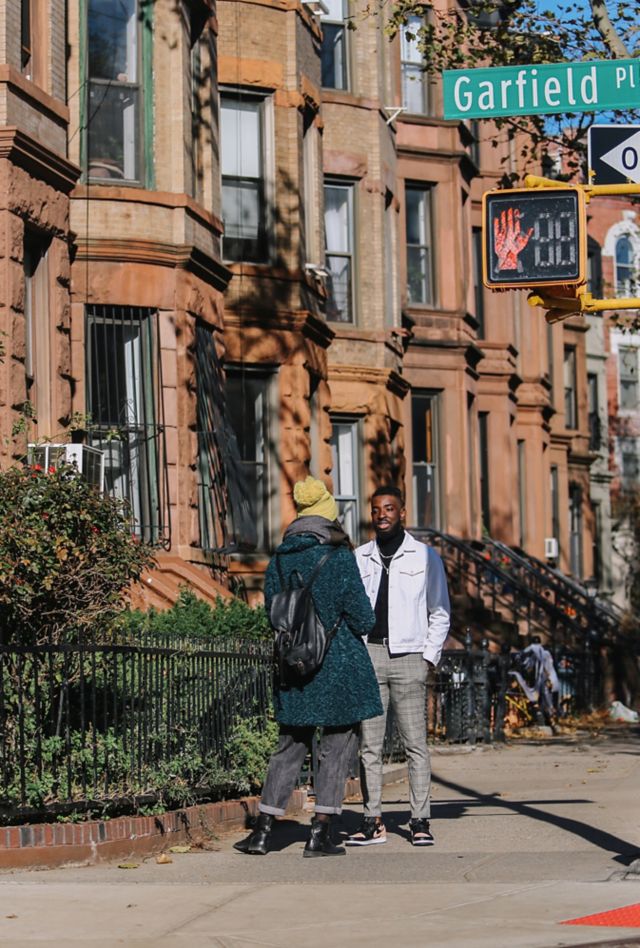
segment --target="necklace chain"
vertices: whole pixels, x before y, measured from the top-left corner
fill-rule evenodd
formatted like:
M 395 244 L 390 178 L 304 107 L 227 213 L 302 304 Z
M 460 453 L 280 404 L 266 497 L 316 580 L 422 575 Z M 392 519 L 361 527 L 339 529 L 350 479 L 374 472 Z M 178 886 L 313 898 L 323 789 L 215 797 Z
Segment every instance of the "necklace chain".
M 379 555 L 381 559 L 381 564 L 386 573 L 389 574 L 390 566 L 391 561 L 395 555 L 395 553 L 389 554 L 384 555 L 378 547 Z M 384 561 L 386 560 L 390 561 L 387 563 Z

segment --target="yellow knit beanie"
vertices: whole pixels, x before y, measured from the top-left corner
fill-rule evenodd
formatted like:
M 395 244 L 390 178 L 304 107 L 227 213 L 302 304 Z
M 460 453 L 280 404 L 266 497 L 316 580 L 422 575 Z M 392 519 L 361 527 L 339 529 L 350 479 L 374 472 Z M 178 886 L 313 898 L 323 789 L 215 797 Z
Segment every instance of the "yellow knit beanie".
M 294 485 L 293 494 L 298 516 L 320 516 L 332 521 L 338 518 L 338 509 L 335 499 L 329 492 L 323 482 L 310 476 L 303 481 L 299 481 Z

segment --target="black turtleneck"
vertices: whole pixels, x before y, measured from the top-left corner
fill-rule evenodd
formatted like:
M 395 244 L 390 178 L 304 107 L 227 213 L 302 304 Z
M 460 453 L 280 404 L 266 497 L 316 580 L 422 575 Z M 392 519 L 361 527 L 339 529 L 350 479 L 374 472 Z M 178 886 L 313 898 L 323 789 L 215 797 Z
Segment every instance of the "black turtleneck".
M 401 526 L 397 533 L 383 539 L 377 538 L 378 553 L 381 555 L 382 571 L 378 593 L 375 606 L 376 623 L 374 629 L 368 634 L 368 642 L 382 644 L 384 639 L 388 637 L 388 597 L 389 577 L 388 568 L 392 557 L 400 547 L 404 539 L 405 533 Z

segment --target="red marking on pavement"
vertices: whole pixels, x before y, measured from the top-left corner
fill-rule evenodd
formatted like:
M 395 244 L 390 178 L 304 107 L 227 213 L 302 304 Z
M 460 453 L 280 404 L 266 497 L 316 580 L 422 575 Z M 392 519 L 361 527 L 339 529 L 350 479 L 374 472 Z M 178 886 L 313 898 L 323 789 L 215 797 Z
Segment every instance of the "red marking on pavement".
M 577 925 L 611 927 L 640 927 L 640 903 L 630 905 L 600 913 L 564 921 L 559 924 L 565 925 Z

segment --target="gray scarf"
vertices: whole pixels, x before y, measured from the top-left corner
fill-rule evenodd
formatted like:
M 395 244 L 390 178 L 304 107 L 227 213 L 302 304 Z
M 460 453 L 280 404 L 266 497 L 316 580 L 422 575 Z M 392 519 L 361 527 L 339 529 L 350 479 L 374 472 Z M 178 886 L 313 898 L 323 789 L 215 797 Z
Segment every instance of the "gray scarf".
M 300 516 L 285 529 L 283 539 L 303 534 L 313 536 L 322 544 L 337 546 L 345 545 L 352 549 L 350 540 L 338 520 L 330 521 L 323 517 L 317 516 Z

